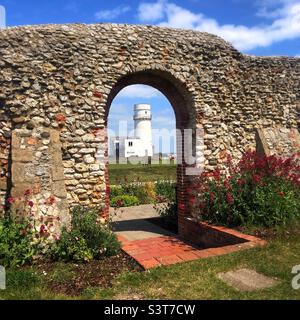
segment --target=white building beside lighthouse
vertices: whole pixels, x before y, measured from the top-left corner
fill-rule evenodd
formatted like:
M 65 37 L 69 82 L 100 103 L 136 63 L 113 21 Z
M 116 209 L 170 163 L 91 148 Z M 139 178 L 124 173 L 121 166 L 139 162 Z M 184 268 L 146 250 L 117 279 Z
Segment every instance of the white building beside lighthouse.
M 135 104 L 134 107 L 134 114 L 133 118 L 134 122 L 134 137 L 119 137 L 114 140 L 114 148 L 116 157 L 124 158 L 137 157 L 153 157 L 152 129 L 151 120 L 152 122 L 151 105 L 147 104 Z

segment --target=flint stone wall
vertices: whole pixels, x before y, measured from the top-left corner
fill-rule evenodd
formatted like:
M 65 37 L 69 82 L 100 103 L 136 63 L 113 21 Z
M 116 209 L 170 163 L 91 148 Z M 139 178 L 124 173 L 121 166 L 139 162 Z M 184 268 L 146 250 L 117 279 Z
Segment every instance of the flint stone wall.
M 256 147 L 256 129 L 281 127 L 297 129 L 300 125 L 300 59 L 284 57 L 259 57 L 243 55 L 228 43 L 216 36 L 205 33 L 148 26 L 118 25 L 111 24 L 79 25 L 52 25 L 10 28 L 0 31 L 0 198 L 2 205 L 17 186 L 12 184 L 11 143 L 12 132 L 41 132 L 45 129 L 59 132 L 63 168 L 60 179 L 65 185 L 68 206 L 107 204 L 107 140 L 106 133 L 107 117 L 111 101 L 118 92 L 127 85 L 137 83 L 149 84 L 161 90 L 170 101 L 174 108 L 178 128 L 204 129 L 204 144 L 194 145 L 198 164 L 204 163 L 206 171 L 223 164 L 226 152 L 236 158 L 247 149 Z M 43 167 L 50 161 L 47 152 L 35 150 L 43 155 L 34 165 Z M 184 199 L 184 174 L 181 170 L 179 191 Z M 47 195 L 53 191 L 51 184 L 42 186 L 41 193 Z

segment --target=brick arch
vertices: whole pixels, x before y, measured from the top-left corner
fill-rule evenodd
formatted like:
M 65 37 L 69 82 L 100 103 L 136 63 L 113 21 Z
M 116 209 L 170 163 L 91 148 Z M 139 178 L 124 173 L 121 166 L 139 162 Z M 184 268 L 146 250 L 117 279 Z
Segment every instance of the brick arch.
M 107 118 L 110 106 L 114 98 L 121 90 L 127 86 L 137 84 L 142 84 L 151 86 L 163 93 L 169 101 L 173 108 L 176 118 L 176 124 L 177 128 L 195 127 L 196 111 L 194 97 L 193 93 L 188 90 L 184 82 L 175 77 L 173 74 L 164 70 L 154 69 L 144 70 L 126 74 L 125 76 L 121 76 L 116 82 L 112 88 L 108 96 L 105 110 Z
M 176 125 L 179 134 L 183 137 L 185 129 L 190 129 L 195 132 L 196 126 L 196 111 L 193 93 L 188 90 L 185 83 L 177 78 L 169 72 L 162 70 L 143 70 L 131 73 L 120 77 L 113 86 L 108 96 L 105 111 L 105 125 L 107 126 L 109 111 L 112 103 L 117 94 L 124 88 L 130 85 L 141 84 L 151 86 L 163 93 L 170 103 L 175 113 Z M 180 139 L 178 135 L 176 144 L 177 150 L 177 159 L 181 161 L 177 166 L 177 194 L 178 204 L 187 202 L 187 191 L 186 191 L 190 177 L 186 175 L 186 169 L 187 165 L 184 158 L 184 139 Z M 184 226 L 185 218 L 187 214 L 186 209 L 181 206 L 178 206 L 179 232 L 180 234 Z M 106 184 L 109 185 L 109 175 L 108 166 L 106 166 L 106 171 L 105 175 L 106 179 Z M 109 198 L 108 193 L 106 196 L 106 210 L 108 210 Z M 192 154 L 196 154 L 195 150 L 196 144 L 192 142 Z M 108 145 L 106 148 L 106 155 L 108 155 Z

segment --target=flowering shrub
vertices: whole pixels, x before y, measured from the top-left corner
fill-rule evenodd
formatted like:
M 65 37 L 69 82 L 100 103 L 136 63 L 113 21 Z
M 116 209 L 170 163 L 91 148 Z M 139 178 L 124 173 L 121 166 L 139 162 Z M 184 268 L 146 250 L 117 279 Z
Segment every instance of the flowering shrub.
M 112 198 L 110 202 L 111 207 L 126 207 L 139 205 L 140 203 L 139 199 L 135 196 L 131 195 L 120 195 Z
M 287 224 L 294 219 L 300 219 L 300 167 L 296 155 L 285 159 L 273 155 L 267 157 L 261 156 L 254 152 L 249 151 L 244 154 L 238 163 L 234 165 L 231 158 L 228 156 L 227 163 L 228 171 L 226 174 L 216 170 L 211 173 L 204 173 L 198 178 L 188 191 L 189 195 L 189 206 L 194 215 L 203 220 L 213 223 L 231 226 L 261 226 L 268 227 Z
M 94 259 L 99 259 L 104 256 L 109 256 L 117 254 L 120 249 L 120 244 L 115 234 L 111 230 L 109 223 L 104 219 L 99 216 L 99 209 L 88 209 L 80 207 L 73 208 L 71 230 L 64 229 L 60 239 L 54 243 L 51 252 L 52 259 L 58 260 L 69 261 L 71 260 L 85 262 Z
M 106 219 L 99 215 L 99 210 L 91 210 L 80 208 L 73 209 L 72 227 L 70 231 L 64 228 L 61 234 L 54 232 L 60 228 L 60 218 L 52 215 L 56 202 L 56 198 L 50 195 L 47 199 L 40 202 L 34 200 L 34 193 L 30 190 L 26 190 L 22 197 L 15 198 L 11 197 L 7 199 L 7 203 L 10 207 L 10 214 L 4 218 L 0 219 L 0 265 L 9 266 L 19 266 L 27 263 L 31 263 L 34 259 L 44 257 L 51 257 L 58 260 L 63 260 L 88 261 L 92 259 L 98 259 L 105 255 L 112 255 L 118 252 L 120 246 L 115 235 L 111 231 L 110 226 Z
M 70 261 L 87 262 L 93 260 L 93 255 L 91 250 L 88 246 L 85 240 L 81 235 L 79 231 L 75 230 L 69 231 L 65 228 L 63 228 L 61 236 L 59 240 L 55 243 L 51 249 L 51 254 L 50 252 L 51 257 L 55 260 Z
M 165 198 L 167 201 L 174 202 L 176 201 L 176 182 L 170 181 L 158 181 L 155 185 L 156 194 L 161 197 Z
M 17 223 L 7 217 L 6 219 L 0 219 L 0 265 L 7 267 L 14 267 L 18 266 L 23 265 L 32 261 L 35 254 L 36 250 L 31 244 L 34 235 L 27 222 L 26 221 Z
M 153 203 L 157 202 L 157 195 L 165 199 L 165 201 L 169 201 L 174 202 L 176 197 L 176 183 L 171 181 L 157 181 L 156 183 L 152 182 L 147 182 L 143 183 L 139 182 L 130 183 L 125 181 L 119 185 L 111 187 L 110 192 L 110 196 L 111 206 L 115 206 L 117 201 L 120 196 L 133 196 L 137 198 L 140 204 L 146 204 Z M 129 205 L 134 205 L 133 203 Z M 124 201 L 126 203 L 125 198 Z
M 33 194 L 31 190 L 26 190 L 22 197 L 11 197 L 7 199 L 7 205 L 10 206 L 10 213 L 0 220 L 0 264 L 13 267 L 23 265 L 32 262 L 33 259 L 46 253 L 53 240 L 57 239 L 58 235 L 54 231 L 54 220 L 59 221 L 59 218 L 48 215 L 46 211 L 37 217 L 35 213 L 35 206 L 37 205 L 32 199 Z M 45 210 L 48 210 L 55 202 L 55 198 L 51 196 L 44 202 Z

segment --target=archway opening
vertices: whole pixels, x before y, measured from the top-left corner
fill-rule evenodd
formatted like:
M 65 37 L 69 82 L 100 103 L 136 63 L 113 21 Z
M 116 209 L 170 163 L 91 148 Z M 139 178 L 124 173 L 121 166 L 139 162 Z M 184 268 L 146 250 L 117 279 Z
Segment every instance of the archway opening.
M 142 202 L 131 193 L 135 186 L 128 187 L 123 196 L 117 190 L 119 184 L 124 189 L 125 184 L 141 184 L 144 196 L 146 188 L 148 193 L 154 191 L 155 196 L 157 196 L 156 180 L 167 180 L 166 183 L 173 183 L 174 192 L 173 207 L 170 211 L 176 211 L 176 219 L 179 234 L 184 226 L 184 219 L 186 215 L 186 209 L 183 205 L 186 201 L 186 190 L 188 183 L 186 172 L 187 165 L 185 156 L 187 152 L 195 155 L 195 142 L 188 145 L 189 150 L 185 150 L 184 130 L 195 130 L 195 114 L 191 95 L 180 81 L 166 72 L 156 71 L 141 71 L 123 77 L 116 83 L 108 97 L 106 112 L 106 126 L 108 130 L 108 143 L 107 147 L 108 165 L 106 179 L 106 183 L 111 186 L 110 198 L 106 202 L 113 206 L 125 206 Z M 140 176 L 133 174 L 142 167 L 150 173 L 150 179 L 140 174 Z M 158 166 L 159 175 L 152 171 L 154 166 Z M 126 225 L 125 230 L 134 228 L 131 223 Z M 161 187 L 168 190 L 168 186 L 162 183 Z M 156 197 L 153 202 L 157 202 L 160 197 Z M 134 215 L 139 214 L 133 209 Z M 153 129 L 151 134 L 148 128 Z M 152 187 L 148 182 L 153 182 Z M 129 178 L 134 176 L 138 179 Z
M 165 179 L 176 180 L 176 123 L 174 111 L 168 99 L 158 90 L 150 86 L 144 85 L 130 85 L 121 90 L 115 98 L 112 103 L 108 117 L 108 144 L 109 166 L 109 179 L 110 185 L 120 182 L 125 179 L 131 182 L 145 182 Z

